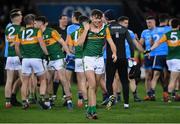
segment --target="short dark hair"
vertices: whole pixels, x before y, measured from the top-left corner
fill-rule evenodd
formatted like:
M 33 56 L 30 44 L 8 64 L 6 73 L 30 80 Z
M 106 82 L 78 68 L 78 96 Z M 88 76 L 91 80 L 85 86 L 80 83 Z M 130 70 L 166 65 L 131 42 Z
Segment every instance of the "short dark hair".
M 153 16 L 149 16 L 145 18 L 147 19 L 145 20 L 155 20 L 157 19 Z
M 171 24 L 172 28 L 177 28 L 180 24 L 180 20 L 176 18 L 174 18 L 173 20 L 172 18 Z
M 100 19 L 101 17 L 102 19 L 103 13 L 102 11 L 97 9 L 93 9 L 91 13 L 91 16 L 95 16 L 95 17 Z
M 18 8 L 14 9 L 12 9 L 9 14 L 12 15 L 10 14 L 16 13 L 22 10 Z
M 63 14 L 59 16 L 59 19 L 63 19 L 61 18 L 65 16 L 67 17 L 67 15 Z
M 48 22 L 46 17 L 44 16 L 39 16 L 34 19 L 37 21 L 41 21 L 44 25 L 47 21 Z
M 79 21 L 79 17 L 83 14 L 82 13 L 78 11 L 74 11 L 72 14 L 73 18 L 74 16 L 76 20 Z
M 84 22 L 89 22 L 91 20 L 86 16 L 80 16 L 79 19 L 79 23 L 82 24 Z
M 12 19 L 18 16 L 19 16 L 21 15 L 17 12 L 22 11 L 20 9 L 16 8 L 17 9 L 12 9 L 9 14 L 10 14 L 10 19 Z
M 33 23 L 35 19 L 35 15 L 33 14 L 28 14 L 24 17 L 24 21 L 25 25 L 32 24 Z
M 160 14 L 159 17 L 159 22 L 165 22 L 169 20 L 169 18 L 168 14 Z
M 113 9 L 109 9 L 104 12 L 104 17 L 105 15 L 106 20 L 115 20 L 115 11 Z
M 18 13 L 14 13 L 10 15 L 10 19 L 12 19 L 21 15 Z
M 121 22 L 125 20 L 129 20 L 129 17 L 125 16 L 122 16 L 118 18 L 118 22 Z

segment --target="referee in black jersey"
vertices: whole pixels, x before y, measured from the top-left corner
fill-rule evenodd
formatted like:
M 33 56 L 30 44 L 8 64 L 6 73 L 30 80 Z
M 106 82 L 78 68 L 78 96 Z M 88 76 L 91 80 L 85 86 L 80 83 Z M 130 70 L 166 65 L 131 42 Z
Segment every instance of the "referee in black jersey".
M 116 70 L 118 70 L 119 77 L 121 81 L 123 90 L 124 106 L 125 109 L 129 108 L 129 89 L 128 70 L 128 61 L 126 58 L 126 51 L 125 44 L 125 40 L 126 38 L 129 44 L 131 53 L 131 57 L 133 58 L 134 52 L 133 46 L 133 42 L 128 31 L 128 29 L 117 23 L 113 15 L 113 10 L 106 10 L 104 14 L 106 21 L 108 22 L 112 38 L 116 46 L 117 52 L 117 59 L 116 63 L 114 63 L 112 57 L 112 53 L 109 45 L 107 43 L 107 53 L 106 72 L 106 86 L 109 96 L 109 101 L 106 107 L 108 108 L 106 109 L 110 109 L 115 99 L 115 97 L 113 94 L 113 90 L 112 86 Z

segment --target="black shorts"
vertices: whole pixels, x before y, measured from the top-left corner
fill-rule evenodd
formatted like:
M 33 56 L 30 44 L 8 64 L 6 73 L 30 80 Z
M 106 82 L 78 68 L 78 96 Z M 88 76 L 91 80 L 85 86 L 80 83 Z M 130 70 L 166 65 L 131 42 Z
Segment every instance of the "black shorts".
M 144 61 L 144 68 L 147 70 L 151 70 L 153 65 L 154 57 L 153 56 L 147 57 L 149 56 L 145 56 Z
M 153 67 L 152 66 L 153 70 L 157 70 L 161 71 L 165 68 L 167 67 L 166 62 L 166 55 L 156 55 L 158 56 L 154 56 Z

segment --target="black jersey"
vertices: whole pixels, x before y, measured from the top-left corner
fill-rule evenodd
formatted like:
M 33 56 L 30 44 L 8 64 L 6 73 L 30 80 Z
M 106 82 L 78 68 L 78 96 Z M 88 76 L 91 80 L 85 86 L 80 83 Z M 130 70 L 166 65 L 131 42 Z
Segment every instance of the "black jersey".
M 125 40 L 126 38 L 129 44 L 131 53 L 131 57 L 133 57 L 134 53 L 133 43 L 127 28 L 124 27 L 116 22 L 111 22 L 109 25 L 110 32 L 113 40 L 115 44 L 117 51 L 117 58 L 120 59 L 126 59 L 126 51 L 125 44 Z M 111 59 L 112 57 L 112 52 L 109 44 L 107 44 L 107 59 Z

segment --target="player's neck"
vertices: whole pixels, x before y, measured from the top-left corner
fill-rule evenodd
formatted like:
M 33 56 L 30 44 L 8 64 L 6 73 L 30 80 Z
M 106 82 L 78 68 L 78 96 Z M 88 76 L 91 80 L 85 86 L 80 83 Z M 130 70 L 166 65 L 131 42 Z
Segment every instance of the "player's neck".
M 26 25 L 26 28 L 33 27 L 35 26 L 32 24 L 28 24 L 30 25 Z
M 79 24 L 79 21 L 74 20 L 73 23 L 74 24 Z
M 172 28 L 172 30 L 179 30 L 179 28 Z
M 162 22 L 158 25 L 161 26 L 167 26 L 167 23 L 163 22 Z
M 103 25 L 101 25 L 97 26 L 92 23 L 90 24 L 93 30 L 94 29 L 101 29 Z
M 46 27 L 43 27 L 41 29 L 43 33 L 46 29 Z
M 66 30 L 66 26 L 61 24 L 60 23 L 59 27 L 64 30 L 65 28 Z
M 11 23 L 15 25 L 20 25 L 20 22 L 18 22 L 14 21 L 14 22 Z

